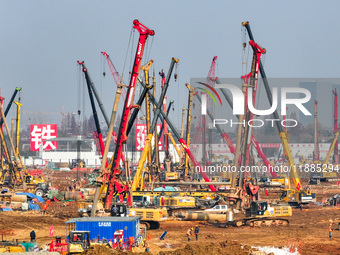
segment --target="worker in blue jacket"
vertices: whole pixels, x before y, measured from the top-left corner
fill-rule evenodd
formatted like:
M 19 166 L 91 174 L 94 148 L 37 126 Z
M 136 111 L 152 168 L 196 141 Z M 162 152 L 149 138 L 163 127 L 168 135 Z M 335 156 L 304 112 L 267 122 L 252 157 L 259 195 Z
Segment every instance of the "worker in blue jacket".
M 194 233 L 196 237 L 196 242 L 198 240 L 199 228 L 197 224 L 195 227 Z

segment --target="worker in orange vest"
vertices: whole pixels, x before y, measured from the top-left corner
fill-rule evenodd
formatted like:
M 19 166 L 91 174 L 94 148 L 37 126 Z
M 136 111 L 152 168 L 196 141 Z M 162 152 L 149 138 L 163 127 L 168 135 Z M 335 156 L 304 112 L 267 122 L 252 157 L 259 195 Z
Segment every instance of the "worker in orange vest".
M 44 204 L 42 209 L 43 213 L 44 216 L 46 214 L 47 206 L 48 208 L 47 204 Z
M 191 239 L 193 228 L 189 228 L 187 231 L 186 236 L 187 234 L 188 240 L 189 242 Z
M 145 252 L 149 252 L 149 246 L 146 240 L 144 239 L 145 240 L 144 243 Z
M 329 237 L 331 240 L 332 236 L 332 230 L 333 232 L 332 224 L 330 224 L 328 229 L 329 233 Z

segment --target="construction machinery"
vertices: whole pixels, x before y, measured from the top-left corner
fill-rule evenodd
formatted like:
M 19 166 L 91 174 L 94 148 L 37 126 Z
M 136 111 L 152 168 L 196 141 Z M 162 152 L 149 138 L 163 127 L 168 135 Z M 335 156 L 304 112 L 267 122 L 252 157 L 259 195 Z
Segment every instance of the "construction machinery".
M 152 36 L 154 35 L 154 31 L 141 24 L 138 20 L 134 20 L 133 23 L 135 29 L 140 33 L 139 40 L 134 63 L 131 75 L 130 83 L 128 89 L 123 109 L 123 112 L 120 124 L 114 156 L 110 170 L 110 171 L 104 173 L 104 178 L 100 181 L 106 182 L 108 186 L 106 195 L 105 200 L 105 208 L 110 209 L 113 197 L 115 193 L 121 194 L 120 195 L 121 202 L 123 200 L 124 196 L 129 190 L 128 184 L 123 184 L 119 178 L 121 173 L 120 167 L 121 156 L 122 158 L 123 145 L 127 139 L 127 135 L 126 133 L 131 109 L 134 108 L 133 101 L 135 89 L 136 84 L 142 58 L 146 41 L 149 35 Z
M 164 111 L 160 108 L 161 101 L 160 100 L 157 104 L 154 97 L 149 90 L 147 92 L 149 95 L 151 102 L 155 105 L 157 105 L 157 109 L 158 113 L 160 113 L 168 124 L 169 128 L 173 131 L 172 132 L 186 152 L 191 160 L 193 164 L 198 171 L 202 176 L 209 186 L 210 190 L 214 192 L 216 191 L 216 189 L 213 185 L 209 185 L 210 180 L 204 171 L 202 171 L 202 168 L 190 150 L 185 140 L 180 136 L 175 127 Z M 132 190 L 135 191 L 137 187 L 137 183 Z M 145 83 L 141 82 L 142 86 L 145 87 Z M 148 135 L 151 140 L 152 136 L 153 135 L 149 134 Z M 141 172 L 142 167 L 141 165 L 140 170 Z M 137 171 L 136 175 L 138 173 L 138 169 L 137 167 Z M 156 117 L 159 114 L 155 114 Z
M 34 194 L 38 196 L 43 197 L 48 193 L 50 186 L 50 184 L 46 182 L 41 182 L 36 185 L 36 190 L 35 188 Z
M 97 187 L 94 203 L 97 205 L 98 200 L 101 195 L 104 186 L 107 186 L 107 191 L 105 197 L 105 210 L 112 210 L 116 204 L 112 204 L 113 196 L 119 194 L 121 203 L 120 208 L 126 207 L 126 205 L 122 203 L 126 194 L 130 191 L 129 183 L 122 183 L 120 176 L 121 172 L 119 164 L 122 156 L 123 145 L 127 139 L 127 137 L 131 128 L 148 90 L 151 87 L 145 87 L 142 92 L 137 104 L 138 105 L 133 105 L 133 99 L 141 61 L 146 40 L 149 35 L 154 36 L 154 31 L 141 24 L 138 20 L 134 20 L 134 28 L 136 28 L 140 34 L 138 46 L 136 54 L 134 66 L 131 75 L 130 83 L 125 101 L 122 118 L 120 124 L 114 155 L 110 169 L 110 171 L 103 171 L 103 176 L 98 179 L 101 184 L 100 190 Z M 131 208 L 131 213 L 137 214 L 137 212 L 143 214 L 142 220 L 149 222 L 150 227 L 156 227 L 160 225 L 156 223 L 159 218 L 154 213 L 159 214 L 160 209 L 152 209 L 138 208 Z M 139 184 L 139 182 L 141 175 L 136 174 L 135 179 L 133 184 Z M 132 196 L 131 192 L 128 196 L 128 202 L 131 206 L 131 198 Z M 93 206 L 91 214 L 95 212 L 97 206 Z M 130 118 L 130 112 L 133 107 L 134 110 Z M 136 176 L 138 177 L 138 181 L 136 181 Z M 125 171 L 128 175 L 128 170 Z M 146 153 L 145 158 L 146 160 Z
M 117 87 L 121 89 L 121 93 L 120 93 L 122 100 L 125 100 L 126 98 L 126 91 L 124 87 L 123 86 L 123 75 L 121 78 L 113 63 L 112 62 L 111 58 L 109 57 L 108 53 L 104 52 L 101 52 L 107 61 L 107 63 L 109 67 L 111 74 L 114 80 Z M 103 74 L 105 77 L 105 72 Z
M 190 146 L 191 126 L 192 115 L 193 101 L 193 95 L 196 90 L 191 86 L 187 83 L 185 84 L 189 91 L 188 98 L 188 106 L 187 119 L 186 138 L 188 148 Z M 191 158 L 187 152 L 185 155 L 185 161 L 184 165 L 185 169 L 184 174 L 184 178 L 187 179 L 189 178 L 191 173 L 189 171 L 191 170 L 189 158 Z M 183 150 L 184 152 L 184 148 L 183 146 Z
M 236 227 L 247 226 L 254 227 L 277 226 L 285 226 L 289 225 L 289 217 L 292 216 L 292 207 L 287 205 L 271 205 L 266 201 L 259 200 L 257 201 L 253 201 L 248 208 L 245 208 L 245 213 L 234 214 L 232 210 L 228 208 L 224 210 L 220 209 L 199 211 L 191 212 L 192 211 L 183 212 L 179 212 L 175 213 L 175 216 L 184 219 L 182 220 L 197 221 L 207 221 L 211 223 L 217 227 L 223 227 L 232 226 Z M 217 205 L 215 207 L 221 207 L 224 205 Z
M 157 104 L 157 108 L 151 125 L 148 133 L 143 151 L 137 167 L 137 169 L 132 186 L 132 191 L 136 191 L 140 183 L 144 167 L 144 165 L 150 150 L 151 150 L 151 142 L 154 136 L 154 134 L 156 127 L 159 115 L 160 115 L 161 107 L 163 103 L 164 97 L 169 85 L 169 83 L 173 69 L 175 64 L 178 63 L 178 59 L 174 58 L 173 57 L 170 66 L 164 86 L 161 93 L 160 98 Z M 145 84 L 143 85 L 147 88 Z M 149 97 L 151 97 L 150 94 Z
M 129 211 L 129 216 L 139 216 L 141 224 L 144 224 L 147 229 L 159 229 L 160 227 L 160 222 L 168 220 L 168 212 L 166 208 L 130 208 Z
M 67 246 L 67 250 L 68 254 L 81 254 L 86 250 L 91 247 L 100 245 L 101 246 L 107 247 L 112 249 L 113 248 L 112 243 L 105 239 L 104 237 L 102 241 L 92 242 L 90 240 L 90 231 L 70 231 L 69 234 L 69 240 Z M 55 244 L 58 245 L 58 243 Z
M 4 158 L 6 166 L 2 168 L 0 183 L 3 185 L 13 186 L 15 184 L 21 184 L 25 190 L 26 188 L 26 184 L 23 177 L 22 170 L 24 167 L 21 157 L 19 157 L 17 153 L 14 153 L 14 161 L 9 152 L 2 128 L 0 128 L 0 136 L 1 144 L 3 151 Z M 13 140 L 10 134 L 6 119 L 6 116 L 4 112 L 2 104 L 0 104 L 1 120 L 1 125 L 3 124 L 7 133 L 11 151 L 16 152 Z M 10 108 L 12 103 L 11 101 L 6 110 Z M 14 101 L 14 97 L 12 97 L 12 98 Z M 17 90 L 16 91 L 14 94 L 16 94 Z
M 34 188 L 35 189 L 37 185 L 37 184 L 42 183 L 46 182 L 45 181 L 45 179 L 41 176 L 35 176 L 31 175 L 28 171 L 26 173 L 25 171 L 23 178 L 24 176 L 24 182 L 25 182 L 27 187 L 30 189 Z
M 249 207 L 245 209 L 245 217 L 239 214 L 235 216 L 234 220 L 228 220 L 227 225 L 231 224 L 236 227 L 245 226 L 257 227 L 260 226 L 262 227 L 267 226 L 285 226 L 289 225 L 289 221 L 286 217 L 292 216 L 292 207 L 287 205 L 271 205 L 266 201 L 257 200 L 259 201 L 252 201 Z
M 98 171 L 98 176 L 96 179 L 97 183 L 97 187 L 95 193 L 91 214 L 92 218 L 94 216 L 97 209 L 97 205 L 104 189 L 106 187 L 106 179 L 109 175 L 103 172 L 105 168 L 111 140 L 111 136 L 108 136 L 106 142 L 103 155 L 102 163 L 100 168 Z M 114 132 L 114 126 L 117 112 L 120 98 L 122 94 L 122 90 L 126 94 L 123 88 L 122 82 L 122 78 L 119 79 L 119 82 L 116 81 L 116 77 L 119 75 L 115 68 L 108 55 L 105 52 L 104 56 L 106 56 L 110 69 L 112 75 L 117 84 L 117 88 L 113 106 L 110 122 L 107 123 L 109 128 L 108 129 L 108 134 L 112 133 L 114 137 L 115 143 L 117 143 L 117 138 Z M 123 100 L 127 100 L 125 96 L 123 96 Z M 123 161 L 123 156 L 122 159 Z
M 17 94 L 17 93 L 21 91 L 22 88 L 16 87 L 12 96 L 5 110 L 4 109 L 4 114 L 6 117 L 8 113 Z M 0 126 L 4 125 L 3 124 L 3 119 L 0 119 Z
M 91 246 L 90 239 L 90 231 L 70 231 L 69 234 L 69 242 L 67 246 L 68 255 L 69 254 L 80 254 L 90 247 Z
M 323 162 L 320 161 L 318 155 L 319 157 L 317 126 L 317 101 L 315 101 L 315 145 L 314 162 L 311 164 L 303 164 L 302 167 L 309 167 L 311 171 L 310 172 L 310 179 L 309 184 L 320 184 L 320 182 L 324 182 L 328 180 L 334 179 L 338 179 L 338 172 L 339 168 L 338 161 L 338 142 L 339 134 L 337 121 L 338 117 L 338 98 L 337 91 L 335 90 L 331 92 L 333 92 L 334 96 L 334 138 Z M 333 160 L 330 159 L 333 152 Z
M 82 168 L 86 166 L 85 160 L 83 159 L 72 159 L 72 160 L 69 164 L 69 168 L 72 169 L 78 167 Z
M 93 133 L 94 138 L 99 154 L 102 156 L 104 152 L 104 144 L 101 131 L 100 124 L 96 108 L 93 95 L 93 83 L 91 79 L 87 69 L 84 63 L 84 61 L 77 61 L 78 64 L 82 66 L 82 70 L 85 76 L 85 78 L 87 86 L 89 96 L 93 115 L 94 120 L 96 129 Z M 108 166 L 108 164 L 106 161 L 106 166 Z
M 0 253 L 20 253 L 25 252 L 25 247 L 23 245 L 15 243 L 16 242 L 6 241 L 0 241 Z
M 334 97 L 334 132 L 335 134 L 338 130 L 338 95 L 336 89 L 333 92 L 332 90 Z M 336 142 L 335 145 L 334 149 L 333 162 L 334 164 L 338 164 L 339 155 L 337 154 L 339 153 L 338 148 L 338 142 Z
M 2 127 L 0 131 L 1 149 L 2 153 L 1 158 L 1 163 L 0 184 L 3 185 L 7 185 L 12 186 L 15 181 L 17 173 L 17 162 L 13 161 L 8 148 L 3 131 Z M 4 116 L 0 115 L 0 126 L 1 128 L 4 122 L 4 119 L 9 111 L 17 94 L 21 89 L 22 88 L 16 88 L 4 112 Z M 3 104 L 4 98 L 1 97 L 1 107 L 3 111 Z M 15 151 L 13 149 L 13 147 L 11 151 Z
M 334 137 L 327 154 L 323 162 L 317 161 L 319 162 L 314 162 L 311 164 L 304 164 L 300 167 L 305 169 L 303 170 L 305 171 L 309 170 L 310 174 L 310 183 L 313 184 L 313 183 L 320 184 L 321 181 L 324 182 L 328 179 L 337 179 L 338 177 L 337 173 L 340 167 L 336 164 L 333 165 L 333 164 L 329 162 L 332 154 L 337 143 L 338 143 L 338 139 L 340 131 L 339 129 L 335 134 Z
M 145 97 L 146 125 L 146 132 L 149 133 L 150 129 L 150 104 L 149 99 L 147 93 Z M 149 151 L 147 156 L 148 164 L 146 168 L 145 169 L 144 175 L 149 182 L 151 182 L 152 165 L 152 158 L 151 151 Z M 146 88 L 148 89 L 152 88 L 149 85 L 149 69 L 150 69 L 153 62 L 153 60 L 150 60 L 147 64 L 141 67 L 141 71 L 142 69 L 144 72 Z M 141 183 L 141 187 L 143 187 L 144 176 L 143 178 L 142 176 Z M 155 145 L 158 146 L 158 145 L 159 144 Z
M 276 124 L 284 151 L 290 171 L 291 175 L 291 180 L 293 181 L 295 190 L 291 189 L 290 184 L 287 189 L 283 189 L 281 195 L 280 199 L 290 204 L 295 205 L 302 203 L 306 203 L 315 201 L 315 193 L 312 193 L 310 189 L 302 187 L 297 168 L 294 162 L 292 154 L 289 147 L 287 134 L 284 130 L 279 121 L 277 121 Z M 261 75 L 263 84 L 264 84 L 268 99 L 270 104 L 272 104 L 273 99 L 269 84 L 261 61 L 259 61 L 258 67 Z M 241 24 L 246 28 L 250 40 L 255 41 L 248 21 Z M 281 120 L 280 119 L 279 115 L 276 109 L 273 113 L 273 119 Z
M 136 217 L 134 216 L 140 217 L 140 221 L 142 225 L 143 223 L 147 229 L 159 229 L 160 225 L 160 222 L 164 221 L 168 219 L 168 212 L 166 208 L 164 207 L 165 208 L 157 207 L 159 208 L 148 206 L 150 207 L 134 207 L 128 208 L 126 204 L 126 203 L 113 202 L 112 204 L 111 211 L 111 216 L 116 217 L 114 216 L 119 217 L 122 215 L 128 215 L 132 217 Z

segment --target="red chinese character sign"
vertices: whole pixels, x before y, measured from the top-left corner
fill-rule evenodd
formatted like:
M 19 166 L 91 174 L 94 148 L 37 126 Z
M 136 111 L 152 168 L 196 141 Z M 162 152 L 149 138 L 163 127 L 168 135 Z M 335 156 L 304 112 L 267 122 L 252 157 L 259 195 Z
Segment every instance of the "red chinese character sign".
M 32 124 L 30 133 L 31 135 L 31 151 L 39 151 L 40 146 L 42 145 L 42 149 L 45 151 L 54 150 L 52 149 L 57 149 L 57 141 L 49 141 L 49 139 L 57 138 L 57 124 Z
M 136 150 L 138 151 L 142 151 L 144 148 L 146 140 L 147 134 L 147 129 L 146 124 L 136 124 Z M 159 141 L 159 150 L 163 150 L 163 137 L 162 135 Z M 157 128 L 158 132 L 159 132 L 161 128 L 161 124 L 157 124 Z M 152 148 L 154 145 L 154 138 L 153 136 L 152 143 Z

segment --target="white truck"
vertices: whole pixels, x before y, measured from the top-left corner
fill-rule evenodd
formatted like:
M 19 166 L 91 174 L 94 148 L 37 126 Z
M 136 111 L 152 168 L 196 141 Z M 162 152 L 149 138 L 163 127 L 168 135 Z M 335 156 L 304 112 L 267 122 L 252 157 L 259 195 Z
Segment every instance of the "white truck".
M 226 205 L 216 205 L 212 208 L 210 208 L 203 211 L 205 212 L 215 214 L 226 214 L 228 209 L 228 206 Z

